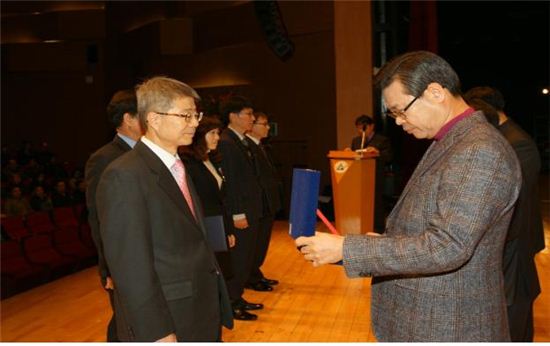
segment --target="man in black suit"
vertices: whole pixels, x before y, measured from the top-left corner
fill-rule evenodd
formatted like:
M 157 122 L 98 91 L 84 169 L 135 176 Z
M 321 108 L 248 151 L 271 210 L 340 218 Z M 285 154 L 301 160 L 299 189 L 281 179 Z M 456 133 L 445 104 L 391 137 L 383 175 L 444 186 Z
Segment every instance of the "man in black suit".
M 503 267 L 509 326 L 511 341 L 526 342 L 532 342 L 534 333 L 532 304 L 540 292 L 540 287 L 534 259 L 536 253 L 545 248 L 543 226 L 538 196 L 538 181 L 541 165 L 539 152 L 536 145 L 530 136 L 506 115 L 504 111 L 505 101 L 499 90 L 489 87 L 476 87 L 465 93 L 465 99 L 474 106 L 481 102 L 485 102 L 483 111 L 489 120 L 507 140 L 515 151 L 520 163 L 522 174 L 522 185 L 511 222 L 508 231 L 504 249 Z M 491 121 L 496 118 L 497 124 Z M 495 112 L 497 116 L 490 116 Z
M 352 139 L 351 150 L 363 150 L 380 154 L 376 160 L 375 187 L 375 195 L 374 226 L 376 233 L 383 233 L 385 229 L 385 207 L 383 198 L 384 178 L 384 171 L 386 166 L 392 161 L 393 155 L 392 147 L 389 138 L 375 132 L 375 122 L 370 116 L 364 115 L 360 115 L 355 122 L 356 127 L 360 135 Z
M 113 280 L 118 337 L 122 341 L 217 341 L 221 339 L 221 324 L 231 329 L 233 322 L 227 292 L 213 253 L 207 242 L 201 206 L 191 180 L 185 173 L 185 168 L 177 153 L 178 146 L 190 144 L 202 115 L 196 111 L 195 99 L 199 97 L 192 88 L 182 82 L 166 77 L 154 77 L 144 82 L 137 88 L 138 116 L 145 134 L 133 149 L 112 162 L 105 170 L 98 185 L 96 198 L 101 235 L 103 240 L 105 258 Z
M 86 191 L 86 200 L 88 211 L 88 220 L 91 230 L 92 235 L 98 254 L 98 265 L 99 273 L 102 285 L 109 293 L 111 304 L 113 308 L 113 316 L 108 324 L 107 335 L 107 341 L 112 342 L 118 340 L 117 335 L 115 319 L 115 314 L 113 302 L 113 285 L 103 253 L 103 246 L 99 230 L 99 224 L 95 200 L 97 185 L 102 174 L 108 164 L 126 152 L 132 149 L 141 136 L 142 133 L 141 128 L 137 115 L 137 102 L 134 90 L 121 90 L 114 94 L 107 108 L 107 114 L 110 121 L 117 133 L 112 141 L 103 146 L 91 155 L 87 162 L 85 167 Z
M 234 275 L 228 282 L 229 290 L 232 302 L 234 319 L 243 320 L 256 320 L 258 316 L 247 311 L 262 309 L 263 305 L 248 302 L 242 298 L 245 284 L 249 277 L 253 266 L 255 249 L 259 230 L 259 224 L 263 209 L 262 192 L 258 179 L 253 155 L 244 132 L 251 131 L 254 120 L 254 116 L 252 106 L 248 100 L 239 96 L 233 96 L 222 105 L 222 115 L 224 122 L 229 126 L 222 132 L 218 148 L 222 156 L 221 166 L 226 179 L 226 196 L 225 205 L 233 220 L 236 243 L 231 253 L 231 257 Z
M 255 158 L 256 168 L 262 192 L 263 206 L 262 215 L 259 222 L 259 228 L 252 269 L 246 287 L 259 291 L 273 291 L 272 286 L 278 284 L 277 280 L 269 279 L 265 277 L 261 270 L 263 264 L 268 250 L 270 240 L 275 216 L 282 206 L 281 195 L 281 182 L 277 178 L 277 172 L 273 161 L 261 140 L 268 137 L 270 126 L 267 114 L 260 112 L 255 112 L 255 121 L 251 130 L 246 135 L 249 141 L 249 146 Z

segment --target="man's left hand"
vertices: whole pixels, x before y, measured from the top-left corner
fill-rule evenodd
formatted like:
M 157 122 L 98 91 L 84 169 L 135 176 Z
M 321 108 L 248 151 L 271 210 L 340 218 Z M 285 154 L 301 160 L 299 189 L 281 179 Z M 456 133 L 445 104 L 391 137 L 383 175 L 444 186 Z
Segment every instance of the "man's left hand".
M 295 242 L 297 247 L 299 247 L 301 252 L 304 254 L 304 258 L 312 262 L 314 267 L 317 267 L 324 264 L 340 262 L 343 257 L 343 247 L 344 237 L 316 231 L 315 236 L 309 237 L 298 237 Z

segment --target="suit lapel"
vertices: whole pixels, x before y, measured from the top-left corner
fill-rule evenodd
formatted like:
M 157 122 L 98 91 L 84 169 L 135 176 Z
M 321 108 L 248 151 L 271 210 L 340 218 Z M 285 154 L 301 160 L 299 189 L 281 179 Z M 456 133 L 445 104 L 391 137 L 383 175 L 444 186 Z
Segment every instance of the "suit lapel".
M 228 128 L 223 131 L 227 131 L 227 135 L 235 142 L 237 146 L 243 153 L 247 159 L 249 163 L 253 166 L 254 164 L 252 158 L 252 153 L 249 148 L 245 146 L 237 135 L 230 129 Z M 247 137 L 245 135 L 244 140 L 247 140 Z
M 428 149 L 422 158 L 402 193 L 396 205 L 393 210 L 397 210 L 404 198 L 408 193 L 415 182 L 437 162 L 454 144 L 456 137 L 460 136 L 464 133 L 469 131 L 476 124 L 481 113 L 477 112 L 457 123 L 445 136 L 442 140 L 433 142 Z M 394 211 L 390 215 L 391 217 Z
M 170 198 L 182 212 L 189 219 L 196 223 L 195 219 L 191 212 L 179 187 L 168 168 L 164 164 L 146 145 L 141 142 L 138 142 L 133 150 L 137 150 L 145 162 L 151 170 L 157 177 L 157 182 L 160 187 Z M 195 209 L 197 203 L 194 201 Z

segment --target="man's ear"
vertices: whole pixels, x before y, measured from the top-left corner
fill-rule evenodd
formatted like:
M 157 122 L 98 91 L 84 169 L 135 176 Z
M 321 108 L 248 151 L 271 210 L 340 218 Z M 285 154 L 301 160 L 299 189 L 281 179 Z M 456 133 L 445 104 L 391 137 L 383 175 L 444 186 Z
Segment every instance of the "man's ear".
M 438 83 L 434 82 L 433 82 L 428 85 L 428 86 L 424 92 L 424 96 L 426 97 L 433 102 L 437 103 L 441 103 L 442 102 L 446 99 L 447 95 L 446 96 L 445 88 Z
M 149 112 L 146 117 L 147 125 L 152 127 L 152 128 L 156 129 L 158 128 L 158 124 L 160 117 L 160 115 L 154 112 Z
M 238 117 L 238 113 L 234 112 L 230 112 L 229 115 L 229 120 L 230 124 L 232 122 L 234 122 L 235 117 Z
M 123 114 L 123 122 L 129 124 L 129 122 L 133 119 L 135 118 L 128 112 L 127 112 Z

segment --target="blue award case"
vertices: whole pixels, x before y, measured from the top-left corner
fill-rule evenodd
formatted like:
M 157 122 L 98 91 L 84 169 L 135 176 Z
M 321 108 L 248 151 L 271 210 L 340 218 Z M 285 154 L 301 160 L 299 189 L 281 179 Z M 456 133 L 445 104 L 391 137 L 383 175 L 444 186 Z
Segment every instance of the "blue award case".
M 305 169 L 294 169 L 293 172 L 289 224 L 289 234 L 295 239 L 301 236 L 312 236 L 315 234 L 316 220 L 316 213 L 318 202 L 320 179 L 320 171 Z

